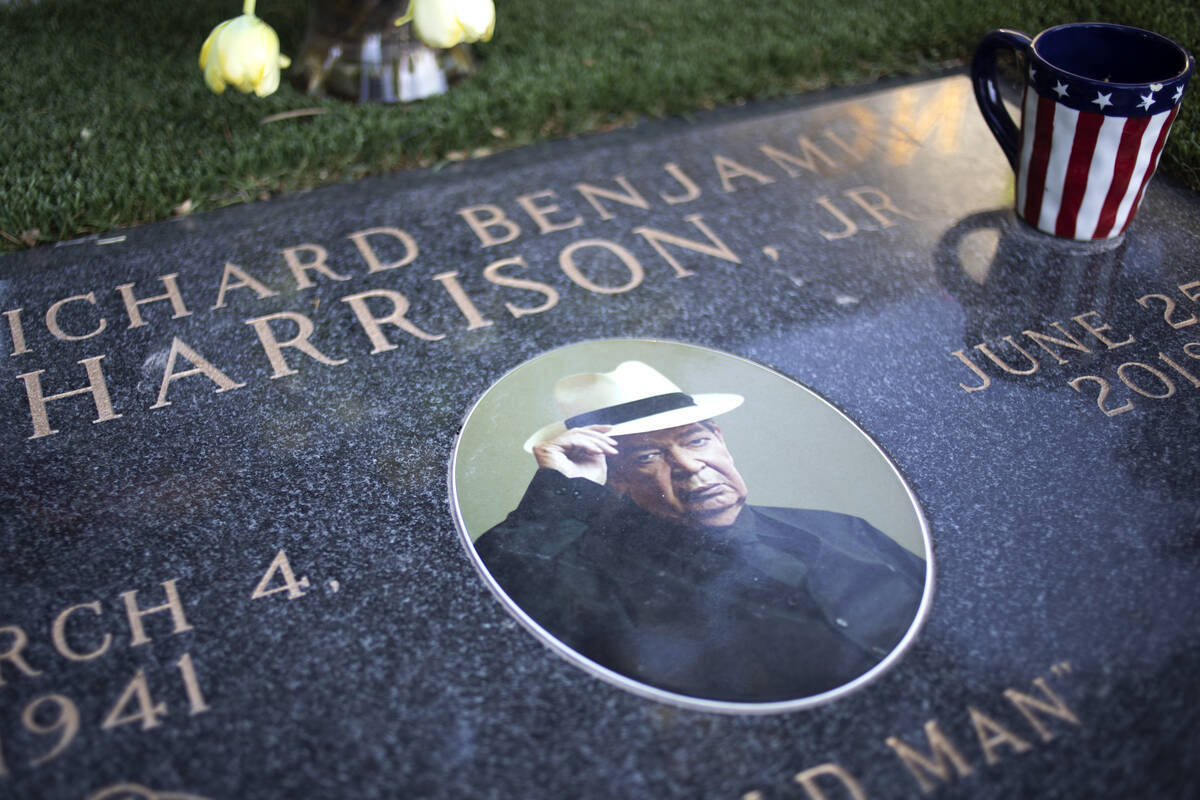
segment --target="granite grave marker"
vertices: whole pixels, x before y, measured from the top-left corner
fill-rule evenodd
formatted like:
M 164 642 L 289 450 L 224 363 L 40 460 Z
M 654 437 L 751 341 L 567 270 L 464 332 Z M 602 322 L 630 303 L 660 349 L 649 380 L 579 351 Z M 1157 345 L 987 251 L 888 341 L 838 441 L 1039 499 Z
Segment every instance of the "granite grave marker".
M 1193 796 L 1200 792 L 1199 604 L 1200 238 L 1197 196 L 1157 179 L 1126 236 L 1101 246 L 1057 241 L 1027 229 L 1011 214 L 1013 173 L 976 112 L 968 79 L 958 76 L 729 110 L 287 197 L 0 257 L 0 402 L 6 458 L 0 488 L 0 796 L 17 798 L 554 797 L 820 798 Z M 556 349 L 607 339 L 661 340 L 737 356 L 814 392 L 870 437 L 908 485 L 927 526 L 933 593 L 909 644 L 877 674 L 824 702 L 755 713 L 649 696 L 583 668 L 522 626 L 478 572 L 454 517 L 486 519 L 448 491 L 449 464 L 467 412 L 510 371 Z M 806 458 L 837 485 L 874 489 L 813 432 Z M 502 416 L 487 423 L 517 451 L 494 492 L 518 494 L 534 467 Z M 760 494 L 803 492 L 780 469 L 758 483 Z M 755 420 L 767 435 L 781 424 L 777 413 Z

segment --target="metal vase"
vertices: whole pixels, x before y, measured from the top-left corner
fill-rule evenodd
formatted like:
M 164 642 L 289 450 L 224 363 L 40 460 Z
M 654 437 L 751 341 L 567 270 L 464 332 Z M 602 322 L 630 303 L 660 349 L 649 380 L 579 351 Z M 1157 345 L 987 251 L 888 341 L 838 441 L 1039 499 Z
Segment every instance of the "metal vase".
M 430 48 L 415 37 L 411 23 L 398 27 L 393 24 L 407 9 L 410 0 L 312 0 L 307 31 L 297 59 L 297 86 L 311 95 L 331 95 L 360 102 L 396 103 L 415 100 L 445 92 L 453 83 L 471 73 L 474 67 L 469 50 L 463 44 L 447 50 Z

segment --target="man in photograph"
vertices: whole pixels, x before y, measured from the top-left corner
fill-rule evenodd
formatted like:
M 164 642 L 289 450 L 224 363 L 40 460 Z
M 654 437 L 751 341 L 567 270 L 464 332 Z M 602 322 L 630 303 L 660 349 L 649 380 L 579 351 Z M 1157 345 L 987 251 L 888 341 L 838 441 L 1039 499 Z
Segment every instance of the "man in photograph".
M 832 690 L 866 673 L 899 643 L 915 619 L 925 581 L 925 562 L 858 517 L 833 512 L 747 505 L 749 490 L 714 419 L 744 403 L 737 394 L 688 394 L 648 364 L 628 360 L 609 373 L 587 373 L 558 380 L 554 393 L 565 420 L 543 427 L 525 443 L 539 467 L 516 509 L 474 543 L 481 558 L 502 589 L 542 628 L 591 661 L 640 682 L 681 695 L 721 701 L 755 703 L 791 700 Z M 780 421 L 763 422 L 765 438 Z

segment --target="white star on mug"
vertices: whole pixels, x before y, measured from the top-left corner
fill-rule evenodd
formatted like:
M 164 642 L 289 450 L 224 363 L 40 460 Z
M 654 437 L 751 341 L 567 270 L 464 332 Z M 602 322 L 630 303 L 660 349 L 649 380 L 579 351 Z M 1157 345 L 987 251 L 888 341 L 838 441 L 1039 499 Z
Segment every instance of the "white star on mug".
M 1152 91 L 1144 95 L 1141 96 L 1141 103 L 1137 104 L 1143 109 L 1148 110 L 1154 101 L 1154 95 Z
M 1174 102 L 1178 102 L 1180 99 L 1184 90 L 1183 84 L 1177 85 L 1176 91 L 1172 98 Z
M 1098 92 L 1097 98 L 1092 101 L 1100 107 L 1100 109 L 1104 109 L 1105 107 L 1113 105 L 1111 98 L 1112 93 L 1102 94 Z
M 1068 95 L 1068 87 L 1060 79 L 1052 90 L 1058 95 L 1060 99 Z

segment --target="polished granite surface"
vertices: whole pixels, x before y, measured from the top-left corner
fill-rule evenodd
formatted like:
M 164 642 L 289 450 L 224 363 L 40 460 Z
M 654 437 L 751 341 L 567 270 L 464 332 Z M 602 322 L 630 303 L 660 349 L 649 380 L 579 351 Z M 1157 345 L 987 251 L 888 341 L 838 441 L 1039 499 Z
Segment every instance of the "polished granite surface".
M 305 193 L 0 258 L 3 466 L 0 503 L 0 796 L 18 798 L 552 797 L 875 798 L 906 797 L 1185 797 L 1200 794 L 1200 602 L 1200 401 L 1200 221 L 1198 197 L 1157 178 L 1125 238 L 1102 246 L 1064 243 L 1027 230 L 1010 212 L 1013 176 L 975 109 L 967 79 L 958 77 L 741 108 Z M 713 348 L 764 365 L 820 394 L 874 439 L 912 489 L 927 523 L 934 575 L 931 605 L 911 644 L 882 675 L 828 702 L 770 714 L 706 710 L 632 692 L 565 659 L 519 624 L 481 578 L 456 524 L 447 473 L 464 418 L 492 384 L 529 359 L 565 345 L 606 338 L 658 339 Z M 785 424 L 765 414 L 760 430 Z

